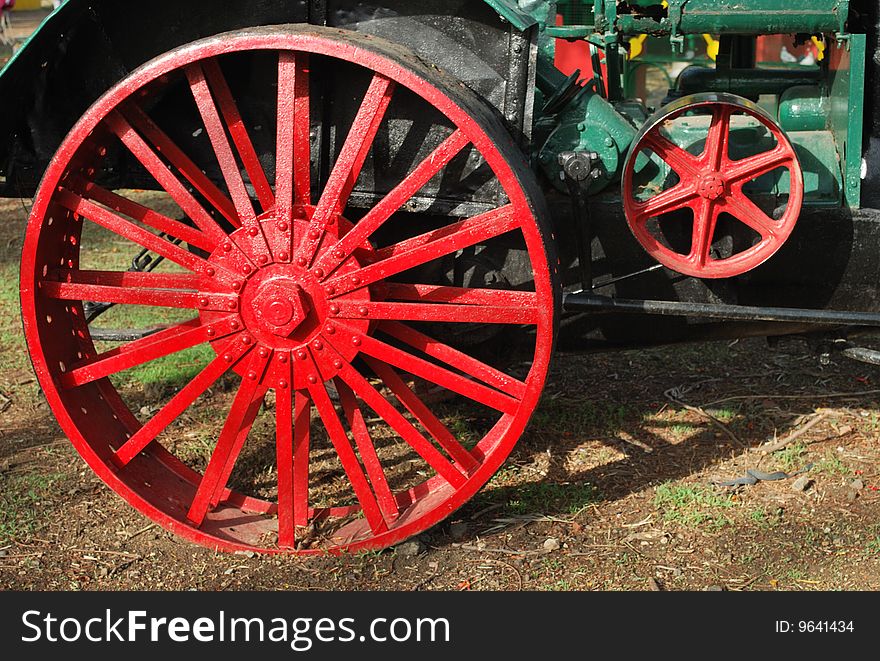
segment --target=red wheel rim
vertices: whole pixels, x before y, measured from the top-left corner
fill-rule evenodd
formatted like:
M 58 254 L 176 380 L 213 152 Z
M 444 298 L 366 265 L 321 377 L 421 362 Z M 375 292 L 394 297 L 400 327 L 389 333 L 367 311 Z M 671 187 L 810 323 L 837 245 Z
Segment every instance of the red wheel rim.
M 632 146 L 624 171 L 622 193 L 627 221 L 635 237 L 651 256 L 666 267 L 686 275 L 711 279 L 735 277 L 756 268 L 775 254 L 788 239 L 797 222 L 803 202 L 803 177 L 796 151 L 784 132 L 772 118 L 750 101 L 728 94 L 703 94 L 685 98 L 659 111 L 640 132 Z M 762 124 L 775 141 L 774 148 L 733 161 L 729 153 L 731 117 L 739 113 Z M 704 149 L 700 155 L 695 155 L 676 144 L 662 133 L 664 123 L 694 111 L 711 111 Z M 787 204 L 778 219 L 770 216 L 754 202 L 753 196 L 743 187 L 756 179 L 780 169 L 788 170 L 790 183 Z M 674 186 L 637 199 L 635 181 L 637 164 L 644 152 L 650 151 L 666 163 L 679 179 Z M 729 255 L 716 258 L 711 252 L 722 213 L 749 228 L 758 236 L 754 243 Z M 652 223 L 671 214 L 688 210 L 693 223 L 689 247 L 682 251 L 675 249 L 660 237 Z
M 552 351 L 558 296 L 526 170 L 509 139 L 467 93 L 372 39 L 332 29 L 250 30 L 197 42 L 165 55 L 138 70 L 99 100 L 76 125 L 54 158 L 36 198 L 24 247 L 21 289 L 26 339 L 48 402 L 74 445 L 97 474 L 138 510 L 181 536 L 216 549 L 311 553 L 392 545 L 435 524 L 466 502 L 499 468 L 520 436 L 540 397 Z M 342 214 L 394 95 L 404 87 L 449 121 L 449 135 L 355 225 Z M 479 154 L 498 180 L 506 198 L 495 208 L 377 247 L 369 242 L 410 199 L 464 150 Z M 371 79 L 324 189 L 313 192 L 310 177 L 309 71 L 315 58 L 357 64 Z M 271 184 L 223 72 L 224 58 L 257 52 L 278 53 L 276 180 Z M 535 281 L 517 291 L 427 283 L 410 277 L 420 267 L 501 238 L 525 246 Z M 176 85 L 190 91 L 224 183 L 217 186 L 138 101 L 159 86 Z M 424 324 L 526 327 L 534 348 L 527 376 L 513 374 L 425 332 Z M 113 379 L 195 347 L 211 347 L 211 356 L 163 405 L 138 414 Z M 85 317 L 84 301 L 161 311 L 181 310 L 193 316 L 170 323 L 153 335 L 106 350 L 97 348 Z M 128 149 L 192 223 L 181 222 L 125 193 L 110 192 L 99 183 L 107 135 L 112 149 Z M 220 379 L 235 382 L 203 469 L 195 469 L 166 446 L 170 429 L 185 436 L 188 416 L 195 415 Z M 87 268 L 87 225 L 163 257 L 172 269 L 145 273 Z M 267 415 L 273 427 L 275 498 L 229 488 L 238 460 Z M 493 421 L 471 447 L 456 436 L 410 381 L 430 384 L 490 413 Z M 316 503 L 313 464 L 323 434 L 349 495 Z M 377 423 L 410 454 L 413 478 L 396 478 L 374 434 Z M 269 393 L 275 394 L 274 414 L 259 415 Z M 326 386 L 332 382 L 339 396 L 336 404 Z

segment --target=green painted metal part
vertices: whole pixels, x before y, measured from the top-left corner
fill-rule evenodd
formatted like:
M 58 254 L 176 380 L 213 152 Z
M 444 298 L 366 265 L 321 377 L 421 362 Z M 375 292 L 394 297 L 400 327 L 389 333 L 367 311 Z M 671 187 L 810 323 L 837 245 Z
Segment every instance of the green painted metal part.
M 803 131 L 814 131 L 825 130 L 828 124 L 831 107 L 830 100 L 818 85 L 812 86 L 801 85 L 788 88 L 780 97 L 778 105 L 778 117 L 780 125 L 786 132 Z
M 865 71 L 867 54 L 866 45 L 866 34 L 853 34 L 847 43 L 831 45 L 829 54 L 830 96 L 831 109 L 829 115 L 828 127 L 834 137 L 843 172 L 844 184 L 844 198 L 847 205 L 853 208 L 859 207 L 861 192 L 862 145 L 864 121 Z
M 669 0 L 665 15 L 659 14 L 659 18 L 643 13 L 629 13 L 617 15 L 614 25 L 621 34 L 629 35 L 642 34 L 665 35 L 696 34 L 790 34 L 800 32 L 814 34 L 844 32 L 849 10 L 849 0 L 802 0 L 795 4 L 782 0 Z M 643 7 L 657 6 L 659 2 L 644 3 L 632 2 Z

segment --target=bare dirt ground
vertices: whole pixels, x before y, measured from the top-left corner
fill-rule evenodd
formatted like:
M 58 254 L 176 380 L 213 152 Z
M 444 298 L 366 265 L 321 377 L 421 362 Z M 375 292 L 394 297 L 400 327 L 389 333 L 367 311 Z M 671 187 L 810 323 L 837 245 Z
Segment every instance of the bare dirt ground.
M 444 523 L 409 544 L 380 553 L 306 559 L 217 554 L 185 543 L 150 523 L 97 481 L 59 430 L 41 396 L 28 365 L 18 317 L 17 270 L 28 201 L 0 200 L 0 527 L 0 589 L 78 589 L 525 590 L 617 589 L 622 590 L 783 590 L 880 589 L 880 372 L 837 356 L 823 366 L 803 339 L 788 339 L 771 349 L 763 339 L 581 356 L 559 356 L 539 412 L 509 462 L 477 498 Z M 714 486 L 713 481 L 740 477 L 752 469 L 801 473 L 792 478 L 733 489 Z M 798 434 L 784 449 L 764 454 L 760 445 Z

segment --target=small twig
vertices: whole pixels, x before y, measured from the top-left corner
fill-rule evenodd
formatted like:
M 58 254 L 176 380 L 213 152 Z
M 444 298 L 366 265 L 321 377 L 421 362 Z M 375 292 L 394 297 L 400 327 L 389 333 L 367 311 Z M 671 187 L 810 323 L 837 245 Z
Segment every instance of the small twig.
M 133 559 L 140 559 L 144 556 L 125 552 L 111 551 L 88 549 L 77 549 L 69 549 L 69 551 L 73 553 L 98 554 L 118 556 Z
M 477 552 L 496 553 L 504 555 L 518 556 L 541 555 L 548 553 L 548 551 L 542 550 L 530 550 L 518 549 L 518 550 L 502 548 L 482 548 L 472 545 L 461 545 L 457 547 L 463 550 Z
M 673 392 L 677 389 L 669 389 L 664 394 L 668 400 L 680 406 L 703 417 L 713 424 L 729 437 L 734 442 L 743 447 L 748 445 L 738 438 L 729 428 L 729 427 L 700 407 L 689 405 L 674 395 Z
M 521 572 L 514 566 L 506 562 L 490 558 L 483 561 L 498 564 L 508 568 L 512 570 L 517 577 L 518 583 L 517 591 L 522 591 L 523 587 L 523 580 Z
M 757 450 L 766 455 L 783 449 L 803 435 L 818 424 L 828 418 L 828 412 L 816 413 L 811 420 L 782 439 L 760 446 Z
M 156 523 L 152 523 L 137 531 L 131 534 L 126 537 L 126 541 L 129 541 L 150 530 L 156 527 Z
M 810 395 L 785 395 L 761 394 L 737 396 L 733 396 L 708 402 L 702 405 L 704 407 L 712 406 L 723 403 L 734 401 L 744 401 L 756 399 L 781 400 L 825 399 L 838 398 L 852 398 L 880 394 L 880 390 L 874 390 L 846 393 L 812 394 Z

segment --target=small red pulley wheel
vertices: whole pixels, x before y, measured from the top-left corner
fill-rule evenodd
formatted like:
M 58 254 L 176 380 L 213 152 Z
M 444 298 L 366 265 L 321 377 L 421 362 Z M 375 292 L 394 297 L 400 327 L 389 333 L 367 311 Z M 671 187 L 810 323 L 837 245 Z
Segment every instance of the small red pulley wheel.
M 655 260 L 674 271 L 694 277 L 712 279 L 735 277 L 755 269 L 775 254 L 790 236 L 797 222 L 803 202 L 803 175 L 794 147 L 781 128 L 767 113 L 749 100 L 730 94 L 708 93 L 685 97 L 660 110 L 646 123 L 634 141 L 624 170 L 622 192 L 625 214 L 633 235 Z M 780 169 L 788 170 L 790 183 L 787 202 L 783 212 L 774 218 L 759 207 L 747 185 L 757 179 Z M 729 150 L 731 132 L 740 121 L 739 117 L 755 120 L 765 127 L 775 143 L 770 149 L 734 160 Z M 695 125 L 705 120 L 707 129 L 704 149 L 698 156 L 676 144 L 663 133 L 666 123 L 692 113 Z M 677 182 L 670 186 L 640 185 L 638 170 L 646 166 L 648 151 L 660 159 L 674 172 Z M 753 241 L 728 241 L 726 246 L 720 247 L 720 221 L 723 217 L 726 232 L 745 234 L 736 230 L 736 223 L 752 229 Z M 665 230 L 680 234 L 687 229 L 675 224 L 686 222 L 689 210 L 693 217 L 690 241 L 670 241 Z

